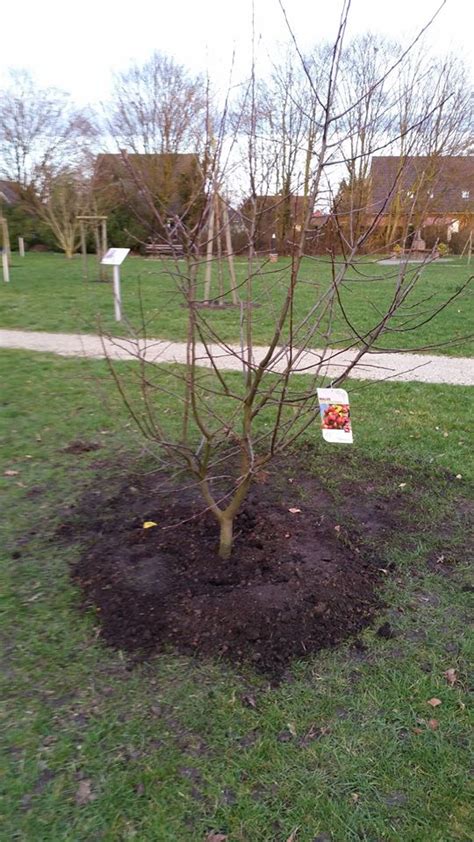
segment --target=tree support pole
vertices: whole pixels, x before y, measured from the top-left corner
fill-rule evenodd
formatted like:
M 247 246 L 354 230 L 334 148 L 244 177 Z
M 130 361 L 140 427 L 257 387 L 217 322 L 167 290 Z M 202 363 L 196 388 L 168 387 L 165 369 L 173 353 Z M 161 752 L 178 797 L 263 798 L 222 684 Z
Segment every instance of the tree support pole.
M 211 280 L 213 249 L 214 227 L 214 196 L 212 196 L 208 229 L 208 237 L 206 253 L 206 267 L 204 293 L 204 300 L 206 303 L 210 301 Z
M 80 224 L 80 228 L 81 250 L 83 262 L 83 280 L 87 283 L 89 279 L 88 270 L 87 249 L 85 231 L 84 223 L 81 219 Z
M 231 235 L 228 210 L 225 200 L 223 203 L 223 223 L 225 235 L 227 257 L 230 277 L 230 288 L 233 305 L 238 305 L 237 286 L 234 262 L 234 256 Z

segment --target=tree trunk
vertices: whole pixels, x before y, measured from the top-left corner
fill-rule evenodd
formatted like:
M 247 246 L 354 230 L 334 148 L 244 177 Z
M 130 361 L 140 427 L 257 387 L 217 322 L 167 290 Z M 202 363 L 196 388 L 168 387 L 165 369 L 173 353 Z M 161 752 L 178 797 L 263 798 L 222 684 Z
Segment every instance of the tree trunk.
M 221 559 L 226 560 L 230 558 L 232 549 L 233 527 L 233 519 L 226 517 L 222 517 L 220 520 L 220 534 L 219 555 Z

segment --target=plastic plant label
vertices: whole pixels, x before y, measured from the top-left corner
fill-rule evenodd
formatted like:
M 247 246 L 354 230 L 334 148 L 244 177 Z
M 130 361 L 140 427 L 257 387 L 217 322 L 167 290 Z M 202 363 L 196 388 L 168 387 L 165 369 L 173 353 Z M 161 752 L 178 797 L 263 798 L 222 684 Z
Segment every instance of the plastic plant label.
M 320 388 L 317 392 L 320 409 L 321 424 L 323 437 L 326 441 L 336 443 L 352 443 L 353 439 L 350 415 L 349 399 L 346 391 L 342 389 L 328 389 Z

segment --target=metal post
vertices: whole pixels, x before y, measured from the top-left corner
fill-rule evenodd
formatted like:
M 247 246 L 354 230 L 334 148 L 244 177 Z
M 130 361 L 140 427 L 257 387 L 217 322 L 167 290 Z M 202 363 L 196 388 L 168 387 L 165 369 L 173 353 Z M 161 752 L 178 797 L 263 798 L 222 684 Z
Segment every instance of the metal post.
M 3 274 L 3 278 L 4 282 L 8 283 L 10 279 L 9 276 L 9 268 L 8 253 L 4 248 L 2 251 L 2 260 Z
M 24 238 L 19 236 L 18 240 L 19 252 L 19 256 L 22 258 L 26 257 L 25 256 Z
M 120 267 L 117 265 L 113 265 L 113 289 L 114 299 L 115 321 L 121 321 L 122 317 L 121 308 L 121 302 L 120 279 Z

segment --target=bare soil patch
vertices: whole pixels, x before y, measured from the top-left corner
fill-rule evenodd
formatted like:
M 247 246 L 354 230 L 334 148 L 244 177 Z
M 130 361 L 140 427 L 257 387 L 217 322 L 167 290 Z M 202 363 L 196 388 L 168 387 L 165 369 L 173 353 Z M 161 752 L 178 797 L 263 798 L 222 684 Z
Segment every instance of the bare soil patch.
M 217 526 L 211 514 L 200 515 L 204 506 L 196 489 L 175 490 L 169 480 L 157 474 L 129 477 L 111 498 L 99 490 L 90 491 L 59 531 L 65 539 L 85 543 L 85 549 L 72 574 L 83 591 L 85 604 L 96 606 L 104 641 L 126 651 L 146 654 L 166 649 L 252 663 L 258 670 L 279 673 L 293 660 L 325 647 L 334 646 L 362 631 L 382 605 L 376 588 L 386 573 L 377 550 L 400 525 L 400 500 L 382 500 L 375 487 L 350 482 L 344 490 L 344 500 L 337 503 L 317 479 L 293 463 L 287 475 L 255 487 L 236 522 L 235 545 L 231 560 L 224 564 L 217 555 Z M 157 525 L 143 528 L 149 520 Z

